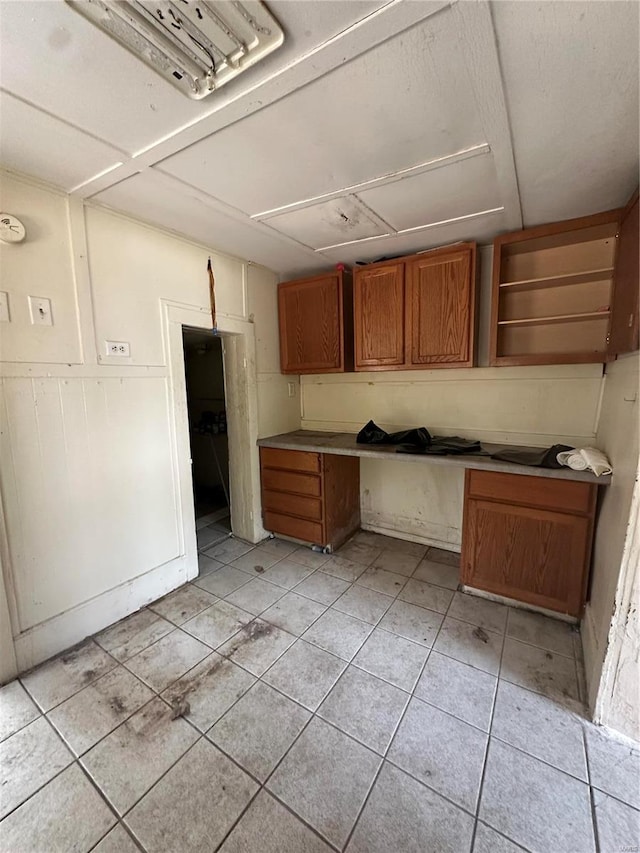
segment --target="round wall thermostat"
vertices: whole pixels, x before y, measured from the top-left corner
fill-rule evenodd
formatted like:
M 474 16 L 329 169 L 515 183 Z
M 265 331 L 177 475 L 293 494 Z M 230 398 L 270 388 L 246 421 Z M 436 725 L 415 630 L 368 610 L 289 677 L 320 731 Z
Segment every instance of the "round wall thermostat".
M 15 243 L 23 241 L 26 235 L 26 229 L 22 222 L 16 217 L 10 214 L 4 213 L 0 213 L 0 241 L 7 243 Z

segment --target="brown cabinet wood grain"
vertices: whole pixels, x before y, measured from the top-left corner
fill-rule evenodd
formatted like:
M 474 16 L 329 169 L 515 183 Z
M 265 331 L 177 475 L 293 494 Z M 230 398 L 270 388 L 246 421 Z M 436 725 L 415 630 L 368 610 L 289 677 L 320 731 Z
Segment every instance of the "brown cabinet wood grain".
M 282 283 L 278 287 L 278 301 L 281 372 L 297 374 L 342 372 L 353 369 L 352 314 L 352 286 L 351 273 L 346 270 L 337 270 L 320 276 Z
M 406 264 L 406 276 L 408 323 L 411 344 L 409 355 L 411 366 L 472 366 L 473 360 L 475 317 L 475 251 L 468 247 L 457 251 L 448 249 L 419 256 Z
M 303 451 L 284 450 L 273 448 L 260 448 L 263 518 L 266 530 L 325 547 L 337 548 L 360 527 L 359 458 L 330 454 L 316 454 Z
M 597 486 L 589 483 L 564 483 L 553 479 L 467 470 L 466 474 L 462 553 L 462 581 L 467 586 L 576 617 L 581 616 L 584 605 L 590 560 Z
M 475 243 L 467 243 L 389 261 L 369 265 L 355 270 L 354 285 L 355 370 L 389 370 L 472 366 L 474 362 L 475 313 L 476 298 Z
M 404 365 L 406 360 L 405 347 L 405 321 L 404 266 L 401 262 L 379 266 L 375 265 L 355 272 L 354 293 L 354 325 L 356 369 L 385 369 Z

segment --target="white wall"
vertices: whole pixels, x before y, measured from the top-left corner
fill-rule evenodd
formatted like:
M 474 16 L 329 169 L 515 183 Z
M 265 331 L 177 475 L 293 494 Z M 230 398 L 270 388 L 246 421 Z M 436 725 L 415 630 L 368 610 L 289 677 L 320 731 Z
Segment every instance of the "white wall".
M 614 466 L 614 476 L 611 486 L 604 490 L 600 507 L 594 546 L 590 600 L 585 612 L 582 631 L 588 691 L 591 707 L 595 706 L 602 668 L 606 653 L 613 618 L 625 625 L 627 613 L 615 612 L 616 595 L 620 584 L 620 568 L 626 541 L 629 534 L 631 500 L 638 473 L 639 433 L 639 405 L 638 400 L 640 355 L 635 353 L 623 357 L 607 366 L 601 415 L 596 438 L 597 446 L 605 451 Z M 638 647 L 636 639 L 631 655 L 635 654 L 637 666 Z
M 298 400 L 289 398 L 285 377 L 271 377 L 277 362 L 276 278 L 273 273 L 106 210 L 87 206 L 37 182 L 2 172 L 0 209 L 12 212 L 26 223 L 28 237 L 22 245 L 0 245 L 1 289 L 9 293 L 11 322 L 0 327 L 2 399 L 0 406 L 0 483 L 7 530 L 8 554 L 4 571 L 19 668 L 26 668 L 181 584 L 196 569 L 193 530 L 184 531 L 184 479 L 180 468 L 164 304 L 195 310 L 200 323 L 207 323 L 209 301 L 206 262 L 211 254 L 215 278 L 219 327 L 240 328 L 256 338 L 260 391 L 257 428 L 263 434 L 299 426 Z M 31 326 L 26 303 L 28 294 L 51 298 L 54 326 Z M 106 339 L 129 342 L 132 354 L 127 360 L 105 356 Z
M 249 319 L 256 324 L 256 358 L 258 389 L 258 420 L 259 438 L 294 430 L 300 428 L 300 384 L 298 376 L 280 374 L 280 367 L 277 292 L 272 273 L 263 267 L 251 265 L 248 270 L 249 280 Z M 289 385 L 293 390 L 293 395 L 289 397 Z M 261 321 L 260 318 L 269 318 L 270 322 Z

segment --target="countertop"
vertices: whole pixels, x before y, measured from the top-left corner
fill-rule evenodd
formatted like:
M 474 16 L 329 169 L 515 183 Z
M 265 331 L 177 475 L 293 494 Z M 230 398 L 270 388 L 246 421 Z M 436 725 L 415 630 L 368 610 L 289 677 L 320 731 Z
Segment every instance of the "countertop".
M 306 430 L 299 430 L 260 439 L 257 446 L 280 449 L 295 450 L 379 459 L 391 459 L 412 464 L 422 464 L 474 469 L 591 483 L 599 485 L 609 485 L 613 475 L 603 475 L 597 478 L 592 472 L 579 472 L 568 468 L 554 469 L 528 466 L 492 459 L 488 456 L 479 456 L 471 454 L 441 456 L 429 455 L 397 453 L 394 445 L 379 445 L 357 444 L 355 434 L 347 433 Z M 502 449 L 531 449 L 515 445 L 495 444 L 482 442 L 482 448 L 490 454 Z

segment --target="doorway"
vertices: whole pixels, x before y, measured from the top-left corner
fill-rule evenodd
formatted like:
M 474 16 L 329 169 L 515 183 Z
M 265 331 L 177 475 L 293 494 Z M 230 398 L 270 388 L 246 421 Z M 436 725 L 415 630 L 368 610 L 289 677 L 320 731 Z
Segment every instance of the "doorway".
M 190 446 L 194 510 L 197 530 L 207 526 L 219 530 L 221 539 L 231 532 L 230 507 L 229 445 L 228 439 L 223 347 L 221 338 L 208 331 L 183 328 L 183 339 L 186 391 Z

